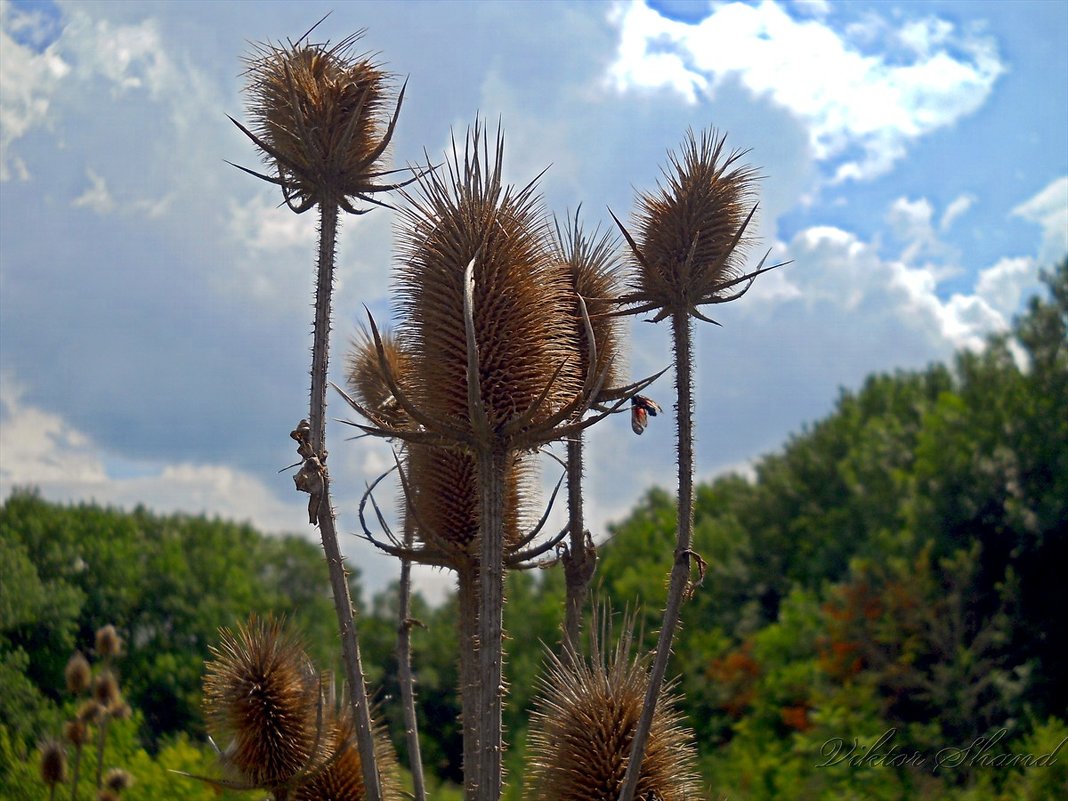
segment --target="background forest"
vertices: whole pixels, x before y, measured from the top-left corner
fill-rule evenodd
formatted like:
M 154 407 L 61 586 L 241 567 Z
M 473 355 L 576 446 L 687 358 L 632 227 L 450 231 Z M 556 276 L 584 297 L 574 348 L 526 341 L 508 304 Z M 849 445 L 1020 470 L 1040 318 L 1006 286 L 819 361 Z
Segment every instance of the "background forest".
M 1068 797 L 1068 625 L 1068 581 L 1068 265 L 1067 260 L 1046 277 L 1049 295 L 1035 299 L 1010 332 L 924 371 L 871 376 L 858 391 L 842 392 L 834 412 L 756 462 L 752 476 L 728 475 L 699 487 L 694 547 L 710 565 L 703 585 L 685 607 L 669 675 L 679 675 L 687 720 L 697 733 L 703 779 L 717 799 L 1048 799 Z M 136 777 L 124 800 L 220 798 L 209 786 L 170 772 L 211 773 L 214 756 L 205 742 L 200 700 L 203 665 L 220 626 L 235 626 L 251 611 L 282 614 L 302 634 L 317 665 L 330 666 L 337 649 L 336 625 L 320 548 L 304 539 L 264 537 L 248 526 L 197 518 L 51 504 L 28 488 L 11 494 L 0 511 L 0 795 L 13 801 L 48 798 L 38 772 L 37 743 L 60 732 L 76 703 L 64 692 L 64 669 L 74 649 L 90 652 L 94 631 L 113 622 L 126 643 L 117 667 L 132 716 L 112 722 L 105 759 Z M 665 491 L 653 490 L 609 534 L 594 581 L 598 599 L 616 610 L 637 609 L 646 647 L 653 647 L 674 540 L 676 504 Z M 423 757 L 440 799 L 454 798 L 460 775 L 455 600 L 433 609 L 415 597 L 413 650 Z M 508 575 L 506 622 L 510 704 L 506 708 L 510 798 L 518 798 L 529 710 L 546 643 L 558 642 L 564 595 L 563 575 L 555 570 Z M 404 764 L 403 726 L 396 685 L 396 592 L 387 590 L 360 608 L 364 667 Z M 1027 767 L 1021 755 L 1049 755 L 1046 764 Z

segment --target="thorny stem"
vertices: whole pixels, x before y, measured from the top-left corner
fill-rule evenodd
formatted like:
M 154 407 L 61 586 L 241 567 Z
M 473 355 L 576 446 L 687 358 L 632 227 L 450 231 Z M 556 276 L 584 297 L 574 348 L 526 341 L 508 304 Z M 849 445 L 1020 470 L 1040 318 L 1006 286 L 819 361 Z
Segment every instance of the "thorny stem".
M 310 444 L 314 453 L 322 456 L 322 492 L 319 503 L 318 522 L 329 573 L 341 639 L 351 709 L 356 726 L 356 736 L 367 799 L 371 801 L 383 801 L 375 756 L 370 714 L 347 575 L 338 543 L 334 512 L 330 497 L 330 483 L 325 461 L 325 415 L 330 323 L 336 238 L 338 223 L 338 206 L 334 203 L 320 203 L 320 233 L 317 276 L 309 419 L 311 424 Z
M 567 442 L 567 468 L 569 523 L 569 547 L 563 558 L 566 586 L 566 597 L 563 660 L 569 660 L 569 654 L 578 650 L 578 640 L 586 591 L 595 568 L 596 552 L 591 548 L 587 548 L 583 514 L 582 491 L 583 461 L 583 435 L 580 430 Z
M 401 568 L 398 605 L 399 623 L 397 647 L 398 672 L 409 757 L 409 765 L 412 776 L 415 801 L 426 801 L 426 796 L 414 696 L 414 681 L 411 668 L 411 630 L 413 623 L 410 616 L 411 574 L 411 562 L 407 559 L 401 559 Z M 413 541 L 413 524 L 407 515 L 404 530 L 404 547 L 411 548 Z
M 480 539 L 478 649 L 478 734 L 477 801 L 499 801 L 502 789 L 503 738 L 502 733 L 502 700 L 504 691 L 502 665 L 504 585 L 504 544 L 505 476 L 508 453 L 498 442 L 482 445 L 477 455 L 480 490 Z
M 686 587 L 689 580 L 692 534 L 694 522 L 693 481 L 692 323 L 686 309 L 676 309 L 671 316 L 675 356 L 677 401 L 678 513 L 677 538 L 666 606 L 643 708 L 634 735 L 627 769 L 618 801 L 633 801 L 656 704 L 665 676 Z
M 105 712 L 98 726 L 97 768 L 96 777 L 96 786 L 98 790 L 102 787 L 103 766 L 108 724 L 111 715 Z
M 479 677 L 478 648 L 478 615 L 479 611 L 477 561 L 469 557 L 466 562 L 458 568 L 458 595 L 460 638 L 460 685 L 463 732 L 463 770 L 466 801 L 476 801 L 477 784 L 478 746 L 477 712 Z

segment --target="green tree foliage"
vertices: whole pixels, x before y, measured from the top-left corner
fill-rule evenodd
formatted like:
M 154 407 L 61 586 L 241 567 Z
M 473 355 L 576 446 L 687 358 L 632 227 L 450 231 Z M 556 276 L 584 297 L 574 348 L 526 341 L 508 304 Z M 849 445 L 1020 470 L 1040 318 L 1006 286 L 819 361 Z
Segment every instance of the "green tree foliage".
M 199 707 L 203 663 L 221 625 L 233 625 L 253 611 L 288 614 L 313 643 L 312 652 L 321 665 L 336 662 L 329 591 L 318 547 L 296 538 L 265 538 L 248 526 L 185 516 L 156 516 L 140 508 L 130 514 L 89 504 L 63 506 L 47 503 L 34 492 L 16 490 L 0 509 L 0 551 L 5 569 L 0 596 L 0 670 L 12 692 L 0 694 L 0 723 L 25 742 L 42 734 L 36 722 L 60 700 L 64 667 L 75 648 L 91 642 L 96 628 L 114 621 L 127 644 L 121 667 L 124 692 L 132 705 L 143 713 L 145 743 L 154 748 L 159 738 L 185 731 L 199 737 L 203 730 Z

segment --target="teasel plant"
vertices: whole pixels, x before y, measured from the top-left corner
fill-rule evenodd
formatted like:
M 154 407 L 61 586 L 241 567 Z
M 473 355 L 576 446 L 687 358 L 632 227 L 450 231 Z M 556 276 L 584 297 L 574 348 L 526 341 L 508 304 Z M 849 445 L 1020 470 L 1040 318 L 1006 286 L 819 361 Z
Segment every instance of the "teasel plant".
M 235 631 L 222 627 L 219 645 L 210 647 L 213 658 L 206 665 L 203 693 L 204 715 L 210 732 L 226 746 L 216 751 L 227 777 L 219 779 L 182 773 L 221 790 L 266 789 L 275 801 L 309 801 L 328 797 L 337 801 L 364 801 L 368 798 L 360 752 L 354 747 L 355 729 L 349 704 L 336 704 L 336 690 L 329 674 L 318 674 L 305 652 L 301 640 L 279 619 L 251 617 Z M 384 800 L 395 801 L 401 797 L 393 749 L 381 728 L 371 729 Z
M 630 283 L 620 302 L 630 314 L 653 313 L 652 322 L 671 320 L 676 381 L 678 500 L 676 543 L 664 612 L 642 713 L 636 725 L 628 766 L 618 801 L 633 801 L 638 786 L 640 771 L 683 602 L 703 579 L 706 563 L 692 548 L 694 517 L 693 472 L 693 319 L 720 325 L 701 311 L 703 307 L 735 301 L 745 295 L 757 277 L 784 264 L 765 266 L 770 250 L 753 270 L 746 271 L 742 265 L 753 243 L 752 225 L 758 206 L 754 197 L 758 171 L 740 162 L 748 151 L 726 149 L 726 135 L 709 129 L 698 135 L 690 130 L 679 153 L 669 153 L 669 163 L 655 191 L 639 194 L 633 234 L 612 214 L 629 247 L 632 272 Z M 696 564 L 698 578 L 692 581 L 692 564 Z
M 529 739 L 529 768 L 524 787 L 525 801 L 615 801 L 630 760 L 630 746 L 649 685 L 648 656 L 634 654 L 634 621 L 631 615 L 624 615 L 620 634 L 612 647 L 613 628 L 608 607 L 594 610 L 589 635 L 590 655 L 587 659 L 567 641 L 563 657 L 546 650 L 546 669 L 539 680 Z M 638 768 L 638 798 L 662 801 L 700 801 L 693 732 L 684 726 L 670 684 L 658 687 L 649 743 Z
M 365 432 L 403 442 L 415 475 L 423 458 L 440 464 L 453 459 L 452 468 L 473 477 L 478 514 L 471 554 L 477 575 L 469 585 L 477 600 L 476 619 L 477 669 L 470 672 L 476 685 L 463 699 L 466 728 L 477 733 L 477 750 L 465 758 L 465 786 L 481 801 L 496 801 L 501 795 L 503 745 L 501 711 L 504 686 L 502 666 L 504 574 L 516 550 L 509 557 L 514 473 L 522 455 L 569 436 L 615 410 L 611 408 L 584 418 L 604 386 L 608 371 L 598 357 L 585 302 L 578 302 L 591 353 L 584 372 L 577 357 L 573 292 L 549 251 L 547 219 L 536 191 L 536 180 L 517 190 L 502 181 L 503 139 L 499 127 L 493 147 L 483 125 L 476 121 L 461 150 L 455 143 L 442 168 L 421 172 L 417 192 L 406 191 L 400 227 L 401 261 L 396 277 L 400 340 L 410 362 L 409 382 L 391 373 L 380 332 L 369 314 L 369 326 L 387 385 L 409 420 L 401 427 L 346 394 L 349 404 L 368 422 L 355 424 Z M 420 535 L 429 546 L 422 552 L 443 551 L 419 513 L 420 494 L 401 479 Z
M 619 292 L 618 241 L 608 233 L 585 233 L 580 224 L 580 206 L 573 216 L 566 216 L 562 227 L 559 220 L 554 218 L 553 255 L 571 289 L 575 305 L 573 317 L 578 322 L 583 321 L 583 304 L 590 323 L 588 332 L 583 325 L 577 326 L 577 354 L 582 372 L 589 370 L 591 354 L 595 354 L 607 370 L 604 383 L 598 399 L 602 404 L 626 394 L 626 388 L 614 389 L 621 371 L 622 335 L 619 318 L 612 315 Z M 562 654 L 567 658 L 577 647 L 585 597 L 596 568 L 597 552 L 591 533 L 585 528 L 583 505 L 583 431 L 579 428 L 566 439 L 566 463 L 568 514 L 568 544 L 562 549 L 561 560 L 565 575 L 566 596 Z M 592 333 L 593 346 L 586 337 Z
M 248 109 L 252 126 L 230 119 L 259 149 L 268 167 L 266 174 L 242 167 L 238 168 L 281 189 L 284 203 L 298 215 L 318 206 L 319 224 L 309 414 L 291 433 L 301 461 L 294 480 L 298 490 L 309 494 L 309 522 L 319 527 L 335 602 L 351 706 L 369 801 L 381 801 L 382 795 L 377 774 L 369 708 L 349 587 L 337 536 L 325 442 L 326 397 L 336 245 L 340 212 L 363 215 L 373 206 L 389 206 L 377 196 L 404 185 L 383 180 L 395 172 L 382 166 L 403 102 L 403 85 L 393 102 L 392 79 L 370 56 L 355 54 L 362 30 L 334 44 L 310 42 L 313 29 L 293 43 L 259 45 L 246 57 Z

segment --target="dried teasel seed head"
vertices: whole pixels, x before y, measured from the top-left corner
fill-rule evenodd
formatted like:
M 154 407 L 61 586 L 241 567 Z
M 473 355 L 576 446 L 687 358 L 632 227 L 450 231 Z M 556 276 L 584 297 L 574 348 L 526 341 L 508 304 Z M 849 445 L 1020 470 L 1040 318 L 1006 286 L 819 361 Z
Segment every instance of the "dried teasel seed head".
M 46 740 L 40 747 L 40 772 L 41 778 L 45 785 L 49 787 L 65 782 L 67 778 L 66 770 L 67 766 L 65 749 L 57 740 Z
M 572 315 L 576 323 L 577 344 L 580 372 L 584 375 L 589 368 L 590 348 L 580 306 L 576 295 L 583 299 L 596 346 L 599 372 L 607 367 L 608 371 L 603 387 L 607 389 L 616 385 L 622 372 L 622 321 L 614 315 L 620 290 L 618 240 L 607 233 L 601 234 L 596 229 L 591 235 L 583 231 L 577 210 L 573 218 L 567 218 L 562 229 L 557 219 L 553 244 L 554 258 L 564 273 L 573 298 Z
M 527 431 L 538 432 L 540 423 L 575 398 L 583 384 L 575 356 L 570 291 L 548 253 L 546 221 L 533 183 L 518 191 L 502 182 L 503 139 L 499 131 L 492 151 L 483 127 L 476 122 L 462 151 L 455 145 L 444 166 L 419 177 L 419 197 L 410 196 L 399 230 L 402 263 L 397 272 L 397 302 L 401 319 L 400 334 L 418 383 L 411 388 L 417 407 L 464 430 L 471 430 L 468 393 L 468 351 L 464 311 L 465 269 L 474 259 L 473 332 L 479 362 L 478 393 L 491 430 L 496 431 L 534 407 Z M 537 434 L 531 433 L 528 445 L 537 446 Z
M 108 712 L 112 707 L 121 703 L 121 698 L 118 681 L 113 673 L 109 670 L 104 670 L 94 678 L 92 690 L 94 699 L 104 712 Z
M 106 708 L 102 707 L 96 700 L 89 700 L 80 705 L 76 713 L 76 719 L 81 722 L 87 725 L 92 725 L 97 723 L 102 719 L 106 712 Z
M 79 695 L 89 689 L 92 678 L 91 669 L 88 661 L 80 652 L 76 652 L 71 657 L 65 668 L 65 678 L 68 691 L 74 695 Z
M 331 715 L 329 745 L 326 751 L 326 760 L 335 757 L 322 771 L 310 771 L 308 779 L 298 784 L 290 797 L 295 801 L 320 801 L 325 798 L 334 801 L 364 801 L 367 797 L 364 787 L 361 763 L 350 714 L 346 714 L 340 722 Z M 383 801 L 399 801 L 407 797 L 401 790 L 398 762 L 387 732 L 380 724 L 372 723 L 375 760 L 379 773 Z
M 631 640 L 629 631 L 622 636 L 613 653 L 605 660 L 598 637 L 593 637 L 591 660 L 575 655 L 565 662 L 550 652 L 547 672 L 540 681 L 540 695 L 531 718 L 530 748 L 532 772 L 525 797 L 531 801 L 616 801 L 625 774 L 633 735 L 640 715 L 648 685 L 647 661 L 630 656 Z M 694 801 L 700 797 L 692 732 L 684 727 L 667 688 L 658 699 L 635 798 L 656 798 L 665 801 Z
M 127 702 L 120 697 L 117 701 L 112 703 L 107 710 L 110 717 L 121 720 L 125 720 L 130 718 L 132 714 L 132 709 L 128 702 Z
M 379 162 L 390 142 L 397 112 L 389 119 L 389 108 L 392 104 L 389 76 L 368 56 L 354 55 L 353 48 L 364 32 L 360 31 L 334 45 L 310 43 L 306 37 L 290 45 L 261 44 L 246 58 L 248 107 L 253 130 L 242 128 L 262 150 L 275 175 L 262 177 L 281 186 L 286 203 L 295 211 L 302 212 L 319 203 L 334 203 L 352 213 L 359 213 L 351 204 L 351 199 L 374 202 L 370 195 L 393 187 L 377 183 L 384 173 Z
M 88 724 L 81 720 L 77 719 L 65 722 L 63 730 L 65 739 L 73 745 L 79 747 L 86 745 L 90 739 L 89 735 Z
M 458 450 L 411 444 L 407 449 L 406 470 L 408 490 L 411 494 L 410 507 L 403 496 L 404 514 L 409 516 L 419 539 L 433 549 L 446 555 L 450 567 L 459 567 L 459 562 L 474 558 L 480 517 L 479 485 L 475 458 L 469 453 Z M 511 461 L 505 476 L 504 540 L 506 549 L 520 538 L 526 517 L 523 499 L 531 496 L 532 462 L 517 455 Z
M 737 291 L 737 281 L 742 275 L 741 264 L 750 243 L 750 228 L 755 205 L 755 182 L 758 176 L 754 169 L 738 163 L 746 151 L 725 151 L 725 135 L 706 130 L 697 136 L 690 130 L 679 154 L 669 153 L 670 165 L 656 191 L 640 195 L 635 220 L 636 270 L 627 299 L 668 313 L 693 313 L 700 304 L 721 302 Z
M 285 630 L 282 621 L 252 617 L 235 632 L 225 628 L 220 630 L 220 644 L 211 648 L 213 659 L 207 663 L 204 681 L 204 709 L 209 728 L 218 741 L 230 743 L 225 752 L 227 761 L 247 783 L 268 789 L 285 784 L 306 767 L 314 756 L 319 681 L 297 638 Z
M 113 768 L 105 773 L 103 779 L 103 783 L 106 788 L 116 793 L 120 793 L 131 787 L 134 782 L 132 775 L 128 772 L 120 768 Z
M 122 645 L 122 641 L 114 625 L 109 624 L 101 628 L 96 632 L 95 639 L 95 649 L 98 656 L 108 658 L 113 658 L 118 657 L 121 653 Z
M 386 377 L 383 373 L 378 350 L 372 337 L 364 331 L 351 344 L 347 360 L 347 382 L 359 402 L 393 428 L 404 428 L 407 422 L 407 415 L 398 403 L 389 387 Z M 381 332 L 380 336 L 386 363 L 392 377 L 403 389 L 405 376 L 409 368 L 409 357 L 402 349 L 396 336 L 388 332 Z

